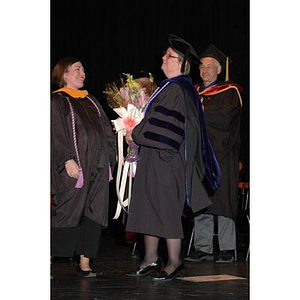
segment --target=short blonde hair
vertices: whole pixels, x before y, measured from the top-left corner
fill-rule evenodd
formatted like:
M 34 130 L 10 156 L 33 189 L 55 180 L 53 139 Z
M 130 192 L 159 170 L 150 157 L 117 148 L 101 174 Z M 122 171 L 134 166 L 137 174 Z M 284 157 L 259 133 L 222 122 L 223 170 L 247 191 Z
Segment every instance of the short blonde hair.
M 185 60 L 185 63 L 184 69 L 182 73 L 184 75 L 189 75 L 191 66 L 190 62 L 187 58 L 187 60 Z M 184 61 L 184 59 L 180 54 L 178 58 L 181 63 L 183 63 Z M 178 55 L 178 52 L 177 53 Z

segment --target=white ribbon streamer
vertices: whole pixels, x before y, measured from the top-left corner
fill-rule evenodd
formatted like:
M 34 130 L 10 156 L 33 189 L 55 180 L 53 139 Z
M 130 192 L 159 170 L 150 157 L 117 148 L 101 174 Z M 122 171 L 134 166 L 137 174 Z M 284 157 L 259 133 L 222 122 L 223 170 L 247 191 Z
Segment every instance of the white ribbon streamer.
M 123 208 L 126 212 L 125 207 L 129 207 L 130 202 L 131 198 L 132 188 L 132 178 L 135 174 L 137 162 L 132 162 L 124 161 L 123 150 L 123 139 L 126 134 L 126 130 L 124 122 L 124 119 L 128 117 L 133 118 L 137 125 L 143 118 L 144 114 L 137 109 L 134 105 L 128 104 L 127 109 L 123 108 L 115 108 L 114 111 L 121 117 L 112 121 L 117 132 L 118 138 L 118 166 L 116 180 L 116 190 L 118 201 L 116 210 L 115 215 L 112 219 L 118 219 Z M 128 178 L 128 197 L 124 200 L 125 193 L 127 180 Z

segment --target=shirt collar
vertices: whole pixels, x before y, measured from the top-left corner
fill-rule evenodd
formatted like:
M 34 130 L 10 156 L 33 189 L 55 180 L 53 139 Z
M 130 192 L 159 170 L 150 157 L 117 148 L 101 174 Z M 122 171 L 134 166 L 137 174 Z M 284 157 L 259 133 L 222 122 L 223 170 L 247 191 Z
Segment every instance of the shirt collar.
M 201 91 L 202 91 L 216 84 L 218 80 L 217 79 L 211 83 L 207 86 L 206 87 L 203 83 L 201 87 Z

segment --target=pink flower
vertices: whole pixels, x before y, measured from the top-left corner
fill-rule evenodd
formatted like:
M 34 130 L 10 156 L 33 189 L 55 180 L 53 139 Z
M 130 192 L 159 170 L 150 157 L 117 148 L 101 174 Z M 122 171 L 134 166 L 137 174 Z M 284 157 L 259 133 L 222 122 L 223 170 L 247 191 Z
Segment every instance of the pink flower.
M 126 130 L 129 131 L 133 130 L 133 129 L 137 124 L 136 120 L 134 118 L 130 117 L 127 117 L 123 119 L 124 125 Z
M 131 92 L 129 88 L 127 87 L 122 87 L 119 92 L 119 93 L 121 96 L 125 101 L 127 104 L 131 99 Z

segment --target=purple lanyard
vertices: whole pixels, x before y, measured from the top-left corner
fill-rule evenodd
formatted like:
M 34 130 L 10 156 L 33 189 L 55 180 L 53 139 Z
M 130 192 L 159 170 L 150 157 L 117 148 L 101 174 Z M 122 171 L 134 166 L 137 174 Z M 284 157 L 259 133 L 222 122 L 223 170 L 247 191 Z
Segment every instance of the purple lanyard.
M 69 104 L 71 114 L 72 126 L 73 141 L 77 159 L 78 164 L 79 168 L 79 175 L 78 180 L 75 187 L 77 188 L 81 188 L 83 185 L 84 181 L 82 168 L 80 160 L 78 148 L 77 143 L 77 139 L 75 125 L 75 119 L 73 107 L 68 97 L 66 97 L 67 100 Z M 93 104 L 97 110 L 99 115 L 100 118 L 101 116 L 101 114 L 99 109 L 96 104 L 91 98 L 87 96 L 87 97 Z

